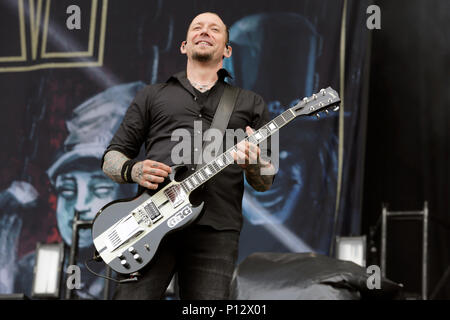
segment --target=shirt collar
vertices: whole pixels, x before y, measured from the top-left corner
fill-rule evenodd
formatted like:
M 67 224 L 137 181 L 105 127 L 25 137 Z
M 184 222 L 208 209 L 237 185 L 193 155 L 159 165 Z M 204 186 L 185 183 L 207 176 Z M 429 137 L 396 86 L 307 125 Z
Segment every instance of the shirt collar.
M 187 79 L 186 71 L 184 70 L 173 75 L 166 81 L 167 83 L 176 79 L 177 80 L 181 82 Z M 223 80 L 227 77 L 232 78 L 232 77 L 228 71 L 224 68 L 223 68 L 219 70 L 218 70 L 217 74 L 220 81 L 225 81 Z

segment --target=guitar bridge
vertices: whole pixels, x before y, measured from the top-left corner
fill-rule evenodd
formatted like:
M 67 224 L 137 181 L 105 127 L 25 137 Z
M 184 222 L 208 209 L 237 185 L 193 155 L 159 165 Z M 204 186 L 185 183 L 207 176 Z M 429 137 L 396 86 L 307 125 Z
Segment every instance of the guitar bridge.
M 159 210 L 157 209 L 155 204 L 152 202 L 150 202 L 143 206 L 143 211 L 144 209 L 146 214 L 147 220 L 151 223 L 155 223 L 155 222 L 163 217 Z

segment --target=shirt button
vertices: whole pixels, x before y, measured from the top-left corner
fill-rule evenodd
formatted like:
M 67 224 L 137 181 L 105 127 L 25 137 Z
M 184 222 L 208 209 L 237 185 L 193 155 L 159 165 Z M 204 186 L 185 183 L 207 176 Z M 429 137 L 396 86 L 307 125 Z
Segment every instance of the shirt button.
M 197 152 L 198 150 L 198 148 L 194 148 L 194 151 Z
M 200 132 L 199 130 L 195 133 L 200 134 L 201 134 L 201 130 Z
M 201 118 L 202 116 L 202 114 L 199 114 L 198 117 Z
M 197 101 L 197 97 L 195 95 L 194 97 L 194 101 Z

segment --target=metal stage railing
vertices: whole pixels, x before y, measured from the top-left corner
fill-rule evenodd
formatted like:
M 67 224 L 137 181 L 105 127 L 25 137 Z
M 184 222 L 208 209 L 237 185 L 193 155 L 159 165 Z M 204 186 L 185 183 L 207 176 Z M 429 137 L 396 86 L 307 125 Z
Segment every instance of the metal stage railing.
M 79 212 L 75 212 L 72 227 L 72 245 L 70 246 L 69 261 L 69 265 L 76 265 L 76 258 L 78 251 L 79 229 L 88 229 L 92 228 L 93 220 L 83 220 L 79 219 Z M 109 280 L 105 279 L 105 284 L 103 292 L 103 300 L 109 300 L 110 284 Z M 73 290 L 66 289 L 65 294 L 65 299 L 68 300 L 73 298 Z M 110 267 L 106 265 L 105 276 L 110 278 L 112 272 Z
M 422 281 L 421 290 L 421 297 L 424 301 L 428 299 L 427 292 L 428 294 L 428 221 L 429 217 L 428 210 L 428 206 L 427 202 L 424 202 L 423 210 L 417 211 L 389 211 L 387 207 L 383 204 L 382 213 L 381 247 L 381 272 L 383 277 L 386 277 L 387 238 L 387 231 L 389 218 L 419 219 L 423 221 L 423 226 L 422 233 L 423 231 L 422 244 L 422 262 L 421 283 Z

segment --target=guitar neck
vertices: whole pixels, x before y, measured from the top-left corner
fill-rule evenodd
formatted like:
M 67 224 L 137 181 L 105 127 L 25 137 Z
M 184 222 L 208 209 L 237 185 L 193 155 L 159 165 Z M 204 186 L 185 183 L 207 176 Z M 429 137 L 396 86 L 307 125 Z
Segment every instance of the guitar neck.
M 237 150 L 235 145 L 218 156 L 213 160 L 208 163 L 180 183 L 180 184 L 186 193 L 190 193 L 216 175 L 228 166 L 234 163 L 234 159 L 232 153 Z M 243 139 L 257 145 L 258 145 L 276 132 L 296 117 L 294 113 L 291 109 L 288 109 L 255 132 L 250 136 Z

